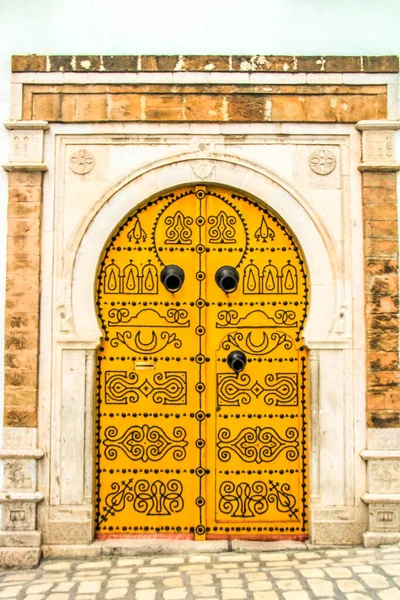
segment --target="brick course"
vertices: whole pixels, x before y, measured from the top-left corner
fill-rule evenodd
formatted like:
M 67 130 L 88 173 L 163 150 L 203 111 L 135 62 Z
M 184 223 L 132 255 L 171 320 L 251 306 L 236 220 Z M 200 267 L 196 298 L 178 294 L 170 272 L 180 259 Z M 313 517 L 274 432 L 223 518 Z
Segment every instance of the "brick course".
M 26 84 L 23 88 L 23 118 L 27 120 L 33 119 L 67 123 L 78 122 L 144 121 L 151 122 L 288 122 L 355 123 L 362 119 L 384 119 L 387 113 L 387 86 L 309 85 L 290 86 L 278 85 L 265 87 L 253 85 L 115 85 L 38 85 Z
M 240 56 L 186 56 L 182 55 L 162 56 L 106 56 L 84 55 L 43 56 L 35 55 L 17 55 L 12 57 L 12 72 L 152 72 L 190 71 L 211 72 L 280 72 L 287 73 L 310 72 L 341 73 L 399 73 L 399 60 L 397 56 L 295 56 L 291 55 L 275 56 L 254 55 Z

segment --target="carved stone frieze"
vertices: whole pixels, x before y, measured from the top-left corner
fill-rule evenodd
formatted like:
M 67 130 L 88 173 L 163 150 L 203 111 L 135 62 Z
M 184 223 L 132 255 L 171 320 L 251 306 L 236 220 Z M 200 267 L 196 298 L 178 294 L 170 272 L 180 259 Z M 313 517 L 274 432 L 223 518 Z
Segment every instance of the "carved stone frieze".
M 368 130 L 363 133 L 363 161 L 372 163 L 375 162 L 379 163 L 383 161 L 386 162 L 395 162 L 394 148 L 395 146 L 395 131 L 368 131 Z
M 369 482 L 369 493 L 400 493 L 400 461 L 396 460 L 368 460 Z
M 370 530 L 379 532 L 380 531 L 398 531 L 400 528 L 400 506 L 397 504 L 380 504 L 369 504 L 369 516 Z
M 33 460 L 8 459 L 4 461 L 4 489 L 25 490 L 34 490 L 35 461 Z
M 10 160 L 12 162 L 28 161 L 31 162 L 41 162 L 43 153 L 43 131 L 31 131 L 13 131 L 11 135 Z
M 361 121 L 357 123 L 356 128 L 362 132 L 362 162 L 359 168 L 362 171 L 396 171 L 400 169 L 400 165 L 396 158 L 396 130 L 400 129 L 400 121 L 370 120 L 372 121 Z
M 35 530 L 36 524 L 36 503 L 32 502 L 16 501 L 11 502 L 5 502 L 2 504 L 3 516 L 3 523 L 2 530 L 7 531 L 18 531 Z
M 44 121 L 9 121 L 5 123 L 6 128 L 10 130 L 9 162 L 3 167 L 8 171 L 19 169 L 36 170 L 46 170 L 46 166 L 43 164 L 44 152 L 44 133 L 48 128 L 48 123 Z

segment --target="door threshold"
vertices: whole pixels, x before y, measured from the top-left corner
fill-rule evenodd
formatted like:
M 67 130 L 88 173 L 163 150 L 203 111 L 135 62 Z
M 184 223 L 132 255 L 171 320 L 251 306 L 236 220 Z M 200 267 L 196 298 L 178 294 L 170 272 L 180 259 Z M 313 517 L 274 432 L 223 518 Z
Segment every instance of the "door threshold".
M 205 541 L 144 538 L 136 539 L 119 539 L 97 540 L 87 545 L 44 545 L 42 549 L 44 558 L 68 558 L 73 559 L 98 558 L 108 556 L 142 556 L 158 554 L 163 555 L 202 554 L 216 553 L 265 552 L 307 550 L 309 546 L 308 542 L 290 540 L 270 541 L 236 540 L 205 540 Z

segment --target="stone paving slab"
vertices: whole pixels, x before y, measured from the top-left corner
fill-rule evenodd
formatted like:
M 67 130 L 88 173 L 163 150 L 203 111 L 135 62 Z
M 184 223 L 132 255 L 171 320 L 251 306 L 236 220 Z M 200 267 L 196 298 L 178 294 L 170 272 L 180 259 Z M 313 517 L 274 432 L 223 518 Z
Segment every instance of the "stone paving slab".
M 256 551 L 250 544 L 238 545 L 243 551 L 227 551 L 216 553 L 202 553 L 129 557 L 114 556 L 95 560 L 44 560 L 36 570 L 0 571 L 0 600 L 203 600 L 333 600 L 400 600 L 400 545 L 371 550 L 361 548 L 309 549 L 300 548 L 284 551 Z

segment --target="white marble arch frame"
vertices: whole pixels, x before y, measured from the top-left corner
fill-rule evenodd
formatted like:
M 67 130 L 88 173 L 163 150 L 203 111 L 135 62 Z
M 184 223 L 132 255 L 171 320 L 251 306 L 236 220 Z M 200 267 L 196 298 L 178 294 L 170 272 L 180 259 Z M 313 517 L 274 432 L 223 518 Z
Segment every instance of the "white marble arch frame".
M 76 451 L 72 446 L 74 440 L 84 440 L 80 465 L 62 476 L 58 491 L 50 492 L 50 519 L 63 520 L 62 506 L 67 505 L 82 523 L 83 514 L 87 514 L 85 533 L 79 524 L 71 543 L 86 543 L 93 539 L 93 447 L 93 405 L 95 352 L 102 334 L 95 312 L 95 283 L 100 256 L 114 230 L 132 209 L 169 189 L 183 185 L 212 183 L 242 191 L 264 203 L 283 219 L 299 241 L 309 271 L 311 304 L 304 335 L 306 345 L 310 348 L 311 420 L 310 442 L 311 458 L 311 506 L 323 511 L 328 523 L 338 517 L 334 507 L 339 505 L 353 522 L 358 518 L 351 509 L 360 505 L 357 481 L 363 481 L 364 474 L 355 476 L 352 453 L 354 433 L 354 404 L 353 381 L 357 367 L 350 367 L 350 372 L 345 375 L 345 365 L 353 364 L 351 326 L 337 334 L 337 315 L 345 301 L 344 276 L 339 247 L 308 202 L 292 185 L 265 168 L 236 156 L 206 152 L 194 152 L 174 156 L 154 162 L 132 172 L 114 184 L 96 203 L 71 236 L 64 258 L 64 268 L 58 291 L 57 305 L 61 306 L 69 327 L 63 329 L 60 325 L 55 340 L 59 351 L 58 358 L 57 396 L 65 403 L 72 399 L 81 412 L 72 426 L 71 458 Z M 324 494 L 320 494 L 322 470 L 333 473 L 336 469 L 341 483 L 331 482 Z M 338 458 L 331 456 L 336 444 L 336 436 L 345 440 L 345 449 Z M 331 429 L 328 443 L 321 433 L 320 416 L 324 414 L 326 429 Z M 62 416 L 52 431 L 52 438 L 57 446 L 57 436 L 63 428 Z M 311 522 L 311 539 L 322 544 L 325 540 L 323 531 L 314 533 Z M 73 397 L 77 382 L 82 390 L 82 400 Z M 330 420 L 336 409 L 343 412 L 332 426 Z M 62 487 L 74 490 L 66 494 L 67 500 L 63 501 Z M 334 362 L 334 376 L 326 377 L 327 371 Z M 50 473 L 50 482 L 56 481 L 57 472 Z
M 72 318 L 72 327 L 78 339 L 87 338 L 99 342 L 101 333 L 95 311 L 94 298 L 94 287 L 100 255 L 112 233 L 128 213 L 138 205 L 167 190 L 181 185 L 214 183 L 241 191 L 254 197 L 269 207 L 284 220 L 296 237 L 305 257 L 311 281 L 311 304 L 304 334 L 305 342 L 311 346 L 329 337 L 338 306 L 342 303 L 341 293 L 342 270 L 335 243 L 321 220 L 304 197 L 280 177 L 268 170 L 247 160 L 224 154 L 196 152 L 171 157 L 150 164 L 133 172 L 118 182 L 97 202 L 72 235 L 66 250 L 63 275 L 64 291 L 64 304 L 66 311 Z M 196 166 L 201 162 L 211 175 L 201 180 L 196 174 Z M 329 316 L 324 319 L 325 328 L 321 329 L 321 314 Z

